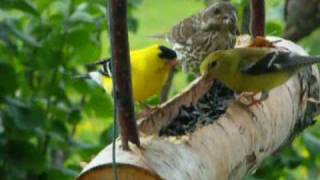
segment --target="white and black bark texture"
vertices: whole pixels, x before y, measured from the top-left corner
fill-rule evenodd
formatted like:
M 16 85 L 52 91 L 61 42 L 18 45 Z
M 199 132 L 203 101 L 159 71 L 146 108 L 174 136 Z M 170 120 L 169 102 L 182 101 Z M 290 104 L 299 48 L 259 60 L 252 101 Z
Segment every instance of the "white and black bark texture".
M 120 179 L 161 179 L 192 180 L 196 179 L 209 180 L 240 179 L 255 172 L 265 158 L 280 150 L 284 146 L 291 142 L 296 135 L 308 126 L 314 122 L 310 119 L 316 111 L 308 102 L 308 98 L 312 97 L 317 99 L 319 93 L 318 70 L 314 65 L 293 77 L 285 84 L 271 91 L 268 99 L 263 101 L 261 105 L 254 106 L 249 108 L 235 101 L 228 107 L 227 112 L 212 124 L 199 128 L 191 134 L 180 136 L 162 137 L 158 136 L 160 129 L 167 126 L 177 114 L 180 106 L 190 104 L 196 101 L 207 91 L 211 84 L 200 78 L 182 93 L 168 102 L 160 106 L 160 110 L 155 111 L 149 116 L 139 121 L 139 127 L 141 134 L 141 143 L 142 149 L 132 146 L 131 151 L 123 151 L 118 140 L 117 144 L 117 168 Z M 110 144 L 98 154 L 83 170 L 78 178 L 79 180 L 94 179 L 112 179 L 112 149 Z M 305 51 L 294 43 L 282 40 L 275 45 L 306 56 Z M 280 39 L 270 37 L 271 41 Z

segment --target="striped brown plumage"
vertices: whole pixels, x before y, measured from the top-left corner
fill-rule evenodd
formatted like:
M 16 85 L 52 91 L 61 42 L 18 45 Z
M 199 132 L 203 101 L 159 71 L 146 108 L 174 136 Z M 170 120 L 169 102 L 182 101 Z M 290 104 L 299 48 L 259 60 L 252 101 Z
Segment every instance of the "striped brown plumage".
M 226 49 L 233 48 L 236 41 L 236 37 L 238 33 L 236 11 L 232 4 L 227 2 L 219 2 L 211 5 L 207 8 L 198 13 L 183 20 L 173 27 L 171 31 L 166 36 L 167 41 L 171 44 L 173 48 L 177 53 L 182 66 L 182 69 L 186 72 L 193 74 L 199 74 L 199 66 L 204 58 L 211 52 L 221 49 Z

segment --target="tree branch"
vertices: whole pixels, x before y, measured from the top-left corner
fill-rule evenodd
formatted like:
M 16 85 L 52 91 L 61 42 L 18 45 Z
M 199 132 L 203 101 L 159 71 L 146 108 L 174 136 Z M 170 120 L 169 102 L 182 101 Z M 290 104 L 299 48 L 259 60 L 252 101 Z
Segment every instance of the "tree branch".
M 251 21 L 250 18 L 251 20 L 250 13 L 250 7 L 251 7 L 249 2 L 244 6 L 242 15 L 241 30 L 241 34 L 250 34 L 250 25 Z
M 128 39 L 127 16 L 127 0 L 109 0 L 109 20 L 110 34 L 112 55 L 113 83 L 113 94 L 115 102 L 116 114 L 117 121 L 119 122 L 122 145 L 124 150 L 129 150 L 129 146 L 128 141 L 140 146 L 139 138 L 136 123 L 134 117 L 134 108 L 132 95 L 131 74 L 129 51 Z
M 160 103 L 165 103 L 163 102 L 167 101 L 169 94 L 172 84 L 176 70 L 175 68 L 171 68 L 170 72 L 169 73 L 168 78 L 163 88 L 162 89 L 160 97 Z
M 290 142 L 303 129 L 311 124 L 308 118 L 304 118 L 309 96 L 313 94 L 319 94 L 319 73 L 317 67 L 313 66 L 293 77 L 285 84 L 271 91 L 268 99 L 259 106 L 249 108 L 234 101 L 229 107 L 226 113 L 218 118 L 214 123 L 198 128 L 192 133 L 181 136 L 160 137 L 155 136 L 172 121 L 181 107 L 190 104 L 195 103 L 212 83 L 202 78 L 197 79 L 191 86 L 180 95 L 160 106 L 160 110 L 155 112 L 151 115 L 140 120 L 140 130 L 145 134 L 154 136 L 145 136 L 141 138 L 143 149 L 134 148 L 130 153 L 122 150 L 118 146 L 118 166 L 120 179 L 127 179 L 131 176 L 140 179 L 241 179 L 245 176 L 253 173 L 260 165 L 263 159 L 277 151 Z M 108 146 L 97 155 L 82 172 L 77 180 L 96 179 L 112 179 L 112 173 L 111 146 Z M 271 41 L 282 41 L 276 43 L 277 47 L 287 49 L 296 53 L 306 55 L 304 50 L 291 42 L 275 38 L 267 38 Z
M 252 36 L 256 37 L 257 36 L 264 36 L 265 34 L 265 1 L 263 0 L 251 0 L 251 16 L 250 21 L 251 19 L 250 26 Z

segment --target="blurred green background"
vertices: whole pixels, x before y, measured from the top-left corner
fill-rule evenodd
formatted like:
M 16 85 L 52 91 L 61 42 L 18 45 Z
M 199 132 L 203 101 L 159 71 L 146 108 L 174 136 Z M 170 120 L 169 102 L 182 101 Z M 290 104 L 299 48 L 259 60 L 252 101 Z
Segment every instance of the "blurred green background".
M 92 82 L 75 80 L 71 76 L 86 72 L 84 65 L 101 58 L 109 57 L 109 44 L 105 0 L 43 0 L 39 1 L 25 0 L 1 0 L 0 7 L 0 179 L 73 179 L 87 162 L 105 146 L 110 143 L 111 137 L 112 113 L 112 99 Z M 199 0 L 129 0 L 129 11 L 130 49 L 137 49 L 156 43 L 166 43 L 148 38 L 148 36 L 167 31 L 175 23 L 205 7 L 204 1 Z M 320 127 L 319 123 L 304 131 L 291 145 L 272 157 L 268 158 L 254 176 L 247 177 L 247 179 L 320 179 Z M 285 22 L 283 16 L 284 1 L 267 0 L 267 23 L 266 28 L 269 35 L 281 36 L 285 28 Z M 318 43 L 320 39 L 319 29 L 299 42 L 304 48 L 312 54 L 320 54 Z M 180 71 L 175 77 L 170 94 L 174 95 L 186 86 L 190 79 Z M 240 18 L 247 0 L 232 0 L 233 4 L 237 7 Z M 151 104 L 158 104 L 158 96 L 147 101 Z

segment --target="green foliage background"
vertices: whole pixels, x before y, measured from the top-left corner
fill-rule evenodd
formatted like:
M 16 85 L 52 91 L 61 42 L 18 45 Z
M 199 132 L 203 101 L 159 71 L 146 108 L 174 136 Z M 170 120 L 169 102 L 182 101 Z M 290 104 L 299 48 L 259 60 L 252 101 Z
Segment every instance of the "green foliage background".
M 39 1 L 25 0 L 1 0 L 0 7 L 0 179 L 73 179 L 87 162 L 100 150 L 110 142 L 111 134 L 109 130 L 112 123 L 112 99 L 92 82 L 74 80 L 72 76 L 85 72 L 83 65 L 109 55 L 109 46 L 107 29 L 105 0 L 43 0 Z M 155 43 L 166 43 L 147 38 L 147 36 L 166 31 L 178 21 L 198 11 L 205 6 L 201 0 L 163 0 L 159 1 L 147 0 L 129 0 L 129 11 L 130 45 L 131 49 L 136 49 Z M 320 178 L 320 158 L 319 154 L 320 146 L 320 128 L 318 123 L 303 133 L 293 144 L 280 153 L 266 160 L 256 174 L 248 179 L 315 179 Z M 281 36 L 284 30 L 285 24 L 283 17 L 283 1 L 267 0 L 267 31 L 269 35 Z M 304 39 L 299 43 L 312 54 L 320 54 L 318 46 L 320 31 L 316 31 L 311 36 Z M 181 72 L 175 77 L 171 95 L 175 94 L 188 84 L 189 79 Z M 247 0 L 232 0 L 241 15 Z M 155 105 L 158 101 L 158 97 L 151 98 L 148 102 Z

